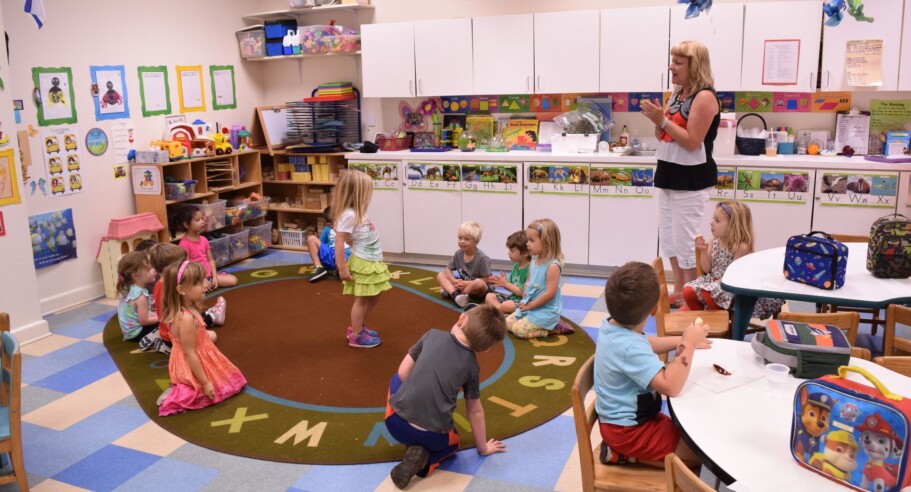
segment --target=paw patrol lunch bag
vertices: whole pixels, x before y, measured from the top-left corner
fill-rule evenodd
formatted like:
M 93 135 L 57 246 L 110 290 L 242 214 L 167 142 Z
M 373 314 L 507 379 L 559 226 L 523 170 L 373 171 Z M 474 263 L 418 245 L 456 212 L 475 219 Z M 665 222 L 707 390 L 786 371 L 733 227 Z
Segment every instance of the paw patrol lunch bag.
M 806 323 L 777 320 L 769 320 L 764 332 L 756 333 L 751 343 L 753 350 L 768 363 L 781 363 L 791 368 L 791 373 L 798 378 L 815 378 L 829 374 L 835 374 L 839 367 L 850 363 L 851 346 L 844 332 L 836 326 L 814 323 Z
M 866 267 L 876 278 L 906 278 L 911 277 L 911 220 L 900 214 L 892 214 L 876 220 L 871 227 L 867 253 Z
M 890 392 L 877 378 L 861 367 L 845 366 L 839 368 L 838 375 L 830 375 L 801 383 L 795 393 L 790 440 L 791 454 L 800 465 L 854 490 L 896 492 L 911 484 L 911 476 L 908 472 L 909 452 L 906 445 L 911 434 L 909 419 L 911 412 L 911 399 Z M 873 387 L 846 379 L 848 371 L 859 373 L 872 383 Z
M 819 231 L 813 231 L 808 234 L 791 236 L 787 242 L 783 272 L 786 279 L 810 285 L 829 290 L 838 289 L 844 285 L 848 253 L 848 248 L 842 243 L 833 239 L 830 235 Z

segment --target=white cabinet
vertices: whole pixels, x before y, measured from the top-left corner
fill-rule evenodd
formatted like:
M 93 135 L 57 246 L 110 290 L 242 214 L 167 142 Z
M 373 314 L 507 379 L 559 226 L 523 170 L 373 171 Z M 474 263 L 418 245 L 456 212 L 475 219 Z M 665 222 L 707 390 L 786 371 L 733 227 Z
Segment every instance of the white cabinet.
M 709 13 L 703 13 L 693 19 L 685 19 L 685 12 L 688 5 L 683 4 L 671 7 L 670 30 L 670 47 L 684 40 L 695 40 L 707 45 L 716 89 L 722 91 L 734 91 L 740 89 L 744 8 L 743 4 L 723 4 L 715 3 Z M 635 45 L 631 44 L 626 51 L 634 51 Z M 787 15 L 785 11 L 782 15 Z
M 533 92 L 534 66 L 534 16 L 530 14 L 482 17 L 472 18 L 473 42 L 474 94 L 528 94 Z M 460 67 L 464 64 L 459 57 L 466 51 L 458 48 L 451 59 L 460 59 L 455 65 Z
M 859 22 L 846 13 L 839 25 L 834 27 L 824 26 L 822 68 L 820 90 L 825 91 L 870 90 L 897 91 L 899 59 L 902 40 L 902 15 L 903 0 L 879 0 L 864 3 L 864 15 L 875 18 L 875 22 Z M 846 50 L 848 41 L 859 40 L 882 40 L 882 87 L 854 87 L 848 85 L 846 69 Z
M 793 1 L 791 2 L 776 2 L 750 3 L 745 5 L 741 86 L 741 90 L 762 90 L 816 92 L 816 72 L 818 68 L 820 39 L 820 4 L 816 1 Z M 766 41 L 772 40 L 799 41 L 799 52 L 795 53 L 797 65 L 796 84 L 773 84 L 763 83 L 764 65 L 770 61 L 765 59 L 766 49 Z M 712 53 L 713 70 L 715 66 L 714 52 Z
M 507 239 L 512 233 L 523 230 L 522 184 L 523 180 L 521 164 L 499 162 L 463 162 L 461 166 L 462 176 L 461 193 L 461 215 L 463 221 L 473 220 L 479 223 L 482 228 L 482 239 L 479 247 L 492 259 L 497 260 L 508 261 L 508 251 L 505 245 Z
M 534 13 L 534 31 L 535 93 L 554 93 L 597 92 L 599 88 L 599 11 L 571 11 L 567 12 Z
M 588 235 L 589 227 L 589 191 L 588 178 L 590 169 L 588 164 L 546 162 L 548 163 L 525 163 L 524 214 L 526 225 L 537 219 L 549 218 L 557 224 L 561 233 L 561 246 L 567 263 L 584 265 L 588 263 L 589 243 Z
M 417 97 L 415 75 L 414 36 L 412 23 L 387 23 L 362 25 L 362 64 L 364 97 Z
M 896 212 L 897 196 L 907 196 L 905 186 L 907 182 L 902 184 L 904 194 L 898 195 L 899 179 L 899 172 L 881 172 L 862 170 L 816 170 L 816 187 L 812 229 L 831 233 L 868 235 L 870 227 L 877 218 Z
M 404 244 L 406 253 L 451 256 L 457 248 L 458 228 L 462 221 L 461 214 L 461 193 L 460 170 L 458 162 L 426 161 L 405 161 L 405 180 L 403 193 L 404 217 Z
M 911 1 L 906 1 L 904 7 L 903 26 L 902 31 L 903 31 L 901 52 L 901 59 L 899 69 L 899 73 L 898 90 L 903 91 L 911 91 Z
M 389 253 L 404 253 L 404 242 L 403 219 L 404 215 L 402 191 L 402 178 L 403 174 L 400 162 L 392 161 L 372 161 L 348 160 L 348 169 L 355 169 L 366 173 L 373 178 L 374 190 L 368 210 L 368 216 L 375 226 L 379 234 L 383 251 Z
M 737 188 L 735 194 L 736 200 L 748 206 L 751 211 L 754 235 L 754 251 L 783 246 L 790 236 L 809 232 L 813 218 L 814 201 L 812 193 L 816 170 L 796 170 L 745 168 L 737 168 Z
M 416 76 L 417 96 L 423 97 L 462 94 L 474 94 L 472 62 L 465 59 L 472 54 L 472 18 L 458 18 L 415 22 L 413 27 L 414 37 L 414 61 Z M 397 57 L 399 52 L 389 52 L 387 57 Z M 408 56 L 408 50 L 402 50 L 400 56 Z
M 601 11 L 600 35 L 600 88 L 601 92 L 665 91 L 667 87 L 668 67 L 668 37 L 670 20 L 668 7 L 647 7 L 643 8 L 611 9 Z M 633 46 L 631 40 L 636 40 Z M 646 31 L 650 35 L 643 35 Z
M 589 264 L 602 266 L 620 266 L 630 261 L 638 261 L 649 263 L 656 257 L 658 249 L 658 231 L 655 220 L 658 216 L 658 204 L 657 189 L 653 187 L 654 166 L 625 166 L 618 164 L 592 164 L 590 176 Z M 564 244 L 567 240 L 567 232 L 563 232 Z

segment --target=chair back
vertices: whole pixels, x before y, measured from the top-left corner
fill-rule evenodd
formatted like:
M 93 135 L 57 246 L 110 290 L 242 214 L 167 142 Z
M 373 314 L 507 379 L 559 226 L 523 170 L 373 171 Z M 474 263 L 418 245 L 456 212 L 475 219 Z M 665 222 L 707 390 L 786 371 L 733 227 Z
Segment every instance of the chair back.
M 662 288 L 659 300 L 659 312 L 670 313 L 671 311 L 668 291 L 667 290 L 667 283 L 662 258 L 659 256 L 654 259 L 651 264 L 657 275 L 659 280 L 659 284 Z
M 833 239 L 845 243 L 851 242 L 854 243 L 865 243 L 869 241 L 869 235 L 838 234 L 830 234 Z
M 20 408 L 21 374 L 21 355 L 18 340 L 8 331 L 1 331 L 0 336 L 0 369 L 0 404 L 10 407 L 10 422 L 18 420 Z
M 888 356 L 884 357 L 878 357 L 874 359 L 875 363 L 893 371 L 901 374 L 907 377 L 911 377 L 911 357 L 907 356 Z
M 862 359 L 867 361 L 871 361 L 871 352 L 868 348 L 854 346 L 851 350 L 851 357 Z
M 897 335 L 896 328 L 896 324 L 911 325 L 911 308 L 899 305 L 893 304 L 888 306 L 886 313 L 886 320 L 884 334 L 884 356 L 890 356 L 897 355 L 896 350 L 911 354 L 911 339 L 904 338 Z
M 0 312 L 0 331 L 10 331 L 10 319 L 8 313 L 4 312 Z
M 667 492 L 714 492 L 714 489 L 699 479 L 697 475 L 685 465 L 683 461 L 672 452 L 665 457 L 665 474 L 667 481 Z
M 777 318 L 780 321 L 789 321 L 801 323 L 814 323 L 831 325 L 839 328 L 845 332 L 849 343 L 853 346 L 855 344 L 860 320 L 860 315 L 856 312 L 813 313 L 791 312 L 780 312 Z

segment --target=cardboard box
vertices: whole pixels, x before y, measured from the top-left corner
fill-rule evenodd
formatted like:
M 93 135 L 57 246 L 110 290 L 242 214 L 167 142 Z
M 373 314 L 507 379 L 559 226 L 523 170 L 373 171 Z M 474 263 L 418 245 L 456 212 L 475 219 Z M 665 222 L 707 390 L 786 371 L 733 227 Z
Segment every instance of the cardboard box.
M 301 182 L 312 181 L 312 176 L 310 172 L 292 172 L 291 175 L 291 180 Z

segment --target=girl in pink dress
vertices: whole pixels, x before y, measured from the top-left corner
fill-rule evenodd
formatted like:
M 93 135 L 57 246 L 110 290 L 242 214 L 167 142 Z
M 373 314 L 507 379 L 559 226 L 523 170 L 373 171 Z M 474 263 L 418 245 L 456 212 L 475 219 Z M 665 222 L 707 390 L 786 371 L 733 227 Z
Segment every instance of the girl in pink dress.
M 206 271 L 201 263 L 185 261 L 180 264 L 173 264 L 167 267 L 162 276 L 164 280 L 163 315 L 171 330 L 173 345 L 169 363 L 170 387 L 159 407 L 159 416 L 167 416 L 186 410 L 203 408 L 224 400 L 240 392 L 247 382 L 242 374 L 216 347 L 211 332 L 207 332 L 204 322 L 200 316 L 198 306 L 205 296 Z
M 214 258 L 207 238 L 200 234 L 207 230 L 207 220 L 200 209 L 190 206 L 184 206 L 178 210 L 172 220 L 174 224 L 173 230 L 185 232 L 178 245 L 187 251 L 189 260 L 201 263 L 206 270 L 206 292 L 213 291 L 220 287 L 231 287 L 237 285 L 238 281 L 236 276 L 223 272 L 217 272 Z

